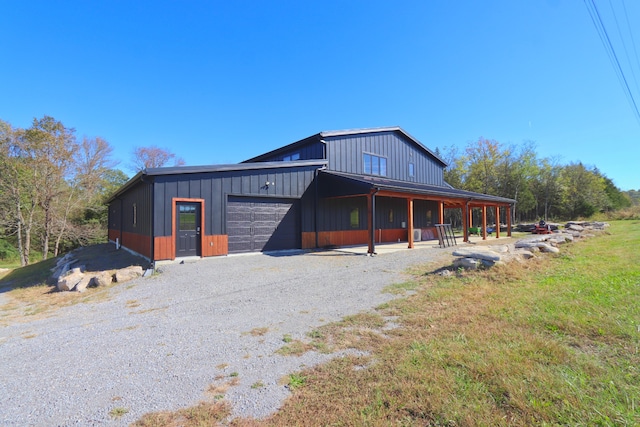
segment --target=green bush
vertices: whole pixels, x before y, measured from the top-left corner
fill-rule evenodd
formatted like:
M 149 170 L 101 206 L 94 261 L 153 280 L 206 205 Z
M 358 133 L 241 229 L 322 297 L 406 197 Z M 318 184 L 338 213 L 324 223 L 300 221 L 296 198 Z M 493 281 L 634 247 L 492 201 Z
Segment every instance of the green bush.
M 19 253 L 17 249 L 9 242 L 4 239 L 0 239 L 0 260 L 5 261 L 14 261 L 19 259 Z

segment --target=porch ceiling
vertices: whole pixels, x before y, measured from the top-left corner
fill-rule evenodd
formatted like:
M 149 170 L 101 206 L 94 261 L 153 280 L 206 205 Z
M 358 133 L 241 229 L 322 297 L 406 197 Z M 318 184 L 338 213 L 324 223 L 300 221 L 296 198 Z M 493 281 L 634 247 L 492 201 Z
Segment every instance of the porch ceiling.
M 468 202 L 470 207 L 495 206 L 508 206 L 514 204 L 516 200 L 461 190 L 453 188 L 392 180 L 381 177 L 356 175 L 324 170 L 320 172 L 319 188 L 321 197 L 344 197 L 360 195 L 367 195 L 377 190 L 376 195 L 382 196 L 442 201 L 447 208 L 464 207 Z

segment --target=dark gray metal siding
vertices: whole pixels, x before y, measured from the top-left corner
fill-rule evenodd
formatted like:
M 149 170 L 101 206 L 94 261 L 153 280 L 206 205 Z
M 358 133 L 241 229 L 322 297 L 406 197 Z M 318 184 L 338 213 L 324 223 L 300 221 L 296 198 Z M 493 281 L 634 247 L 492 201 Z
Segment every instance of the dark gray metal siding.
M 444 185 L 443 170 L 442 164 L 436 159 L 397 132 L 390 131 L 367 134 L 350 135 L 324 138 L 327 144 L 326 151 L 328 163 L 328 169 L 336 171 L 360 175 L 364 174 L 363 161 L 363 153 L 370 153 L 387 159 L 387 178 L 440 186 Z M 414 163 L 415 177 L 409 177 L 409 163 Z
M 366 197 L 349 197 L 351 198 L 320 199 L 320 209 L 318 215 L 318 231 L 362 230 L 366 230 L 368 225 L 367 220 L 367 202 Z M 359 209 L 359 226 L 355 228 L 351 228 L 350 216 L 353 209 Z
M 267 161 L 278 161 L 283 160 L 286 156 L 298 153 L 300 156 L 299 160 L 304 160 L 323 159 L 323 144 L 318 142 L 314 142 L 292 150 L 287 151 Z
M 296 153 L 300 154 L 300 160 L 311 160 L 324 159 L 324 145 L 321 141 L 321 134 L 316 134 L 304 139 L 268 152 L 247 160 L 241 163 L 267 162 L 274 161 L 282 161 L 287 156 Z
M 284 158 L 293 154 L 298 153 L 300 156 L 299 160 L 305 160 L 324 159 L 324 144 L 318 141 L 312 141 L 306 144 L 287 150 L 279 151 L 273 155 L 266 156 L 260 159 L 261 162 L 278 161 L 283 161 Z
M 155 220 L 154 236 L 170 236 L 172 231 L 172 198 L 193 198 L 204 199 L 205 223 L 204 233 L 208 235 L 227 234 L 226 225 L 226 205 L 228 196 L 247 196 L 300 199 L 301 223 L 302 231 L 312 231 L 314 222 L 314 198 L 309 189 L 315 179 L 316 167 L 301 167 L 249 170 L 155 176 Z M 267 187 L 266 182 L 271 183 Z
M 151 211 L 151 185 L 146 182 L 141 182 L 133 187 L 128 191 L 112 201 L 109 205 L 109 228 L 113 230 L 150 236 L 151 230 L 151 220 L 152 216 Z
M 433 201 L 419 200 L 414 200 L 414 217 L 413 219 L 415 228 L 422 228 L 426 227 L 433 226 L 438 223 L 438 203 Z
M 367 204 L 366 197 L 362 197 L 321 199 L 319 217 L 319 231 L 350 230 L 367 230 Z M 375 197 L 375 229 L 395 229 L 406 228 L 408 224 L 407 199 L 384 197 Z M 437 202 L 422 200 L 414 200 L 414 228 L 421 228 L 432 226 L 437 222 Z M 351 228 L 350 218 L 351 210 L 359 208 L 359 227 Z

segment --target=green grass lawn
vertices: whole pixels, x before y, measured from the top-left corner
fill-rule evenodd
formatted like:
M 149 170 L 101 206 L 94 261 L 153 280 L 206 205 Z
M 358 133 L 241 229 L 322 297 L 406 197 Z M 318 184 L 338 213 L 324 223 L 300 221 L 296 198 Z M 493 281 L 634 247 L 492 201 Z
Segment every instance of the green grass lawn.
M 295 375 L 303 379 L 280 411 L 268 420 L 235 420 L 232 424 L 240 426 L 256 425 L 477 426 L 503 426 L 556 425 L 589 426 L 640 425 L 640 221 L 613 222 L 609 231 L 597 237 L 564 246 L 559 255 L 544 255 L 523 264 L 514 263 L 484 271 L 460 274 L 446 279 L 429 273 L 437 266 L 429 265 L 411 271 L 416 272 L 410 288 L 416 293 L 381 306 L 376 312 L 347 317 L 341 322 L 320 328 L 310 337 L 308 348 L 337 349 L 351 348 L 361 350 L 368 355 L 344 357 Z M 208 419 L 213 424 L 224 417 L 214 410 L 229 410 L 217 401 L 171 415 L 148 416 L 139 425 L 199 425 L 184 416 L 187 412 L 196 420 Z M 398 327 L 391 330 L 380 330 L 385 319 L 391 316 Z

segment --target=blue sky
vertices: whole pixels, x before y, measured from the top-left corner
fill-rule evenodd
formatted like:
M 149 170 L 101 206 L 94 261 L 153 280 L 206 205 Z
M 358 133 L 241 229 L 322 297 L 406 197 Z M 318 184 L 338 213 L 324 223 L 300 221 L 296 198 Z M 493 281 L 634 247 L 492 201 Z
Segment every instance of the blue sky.
M 34 117 L 51 116 L 76 129 L 78 136 L 101 136 L 109 141 L 125 172 L 134 146 L 158 145 L 174 152 L 189 165 L 235 163 L 324 130 L 388 126 L 400 126 L 431 149 L 455 145 L 461 148 L 483 136 L 507 144 L 535 141 L 539 157 L 556 157 L 564 164 L 580 161 L 597 167 L 623 190 L 640 189 L 640 126 L 582 0 L 480 1 L 240 1 L 0 1 L 0 118 L 18 127 L 28 127 Z M 627 18 L 632 28 L 640 29 L 640 2 L 613 0 L 615 17 L 607 1 L 596 1 L 620 59 L 625 59 L 623 44 Z M 640 64 L 634 69 L 632 37 L 625 39 L 632 68 L 624 68 L 635 97 L 640 103 Z M 616 43 L 616 17 L 623 36 Z M 640 31 L 635 31 L 635 42 L 640 44 Z

